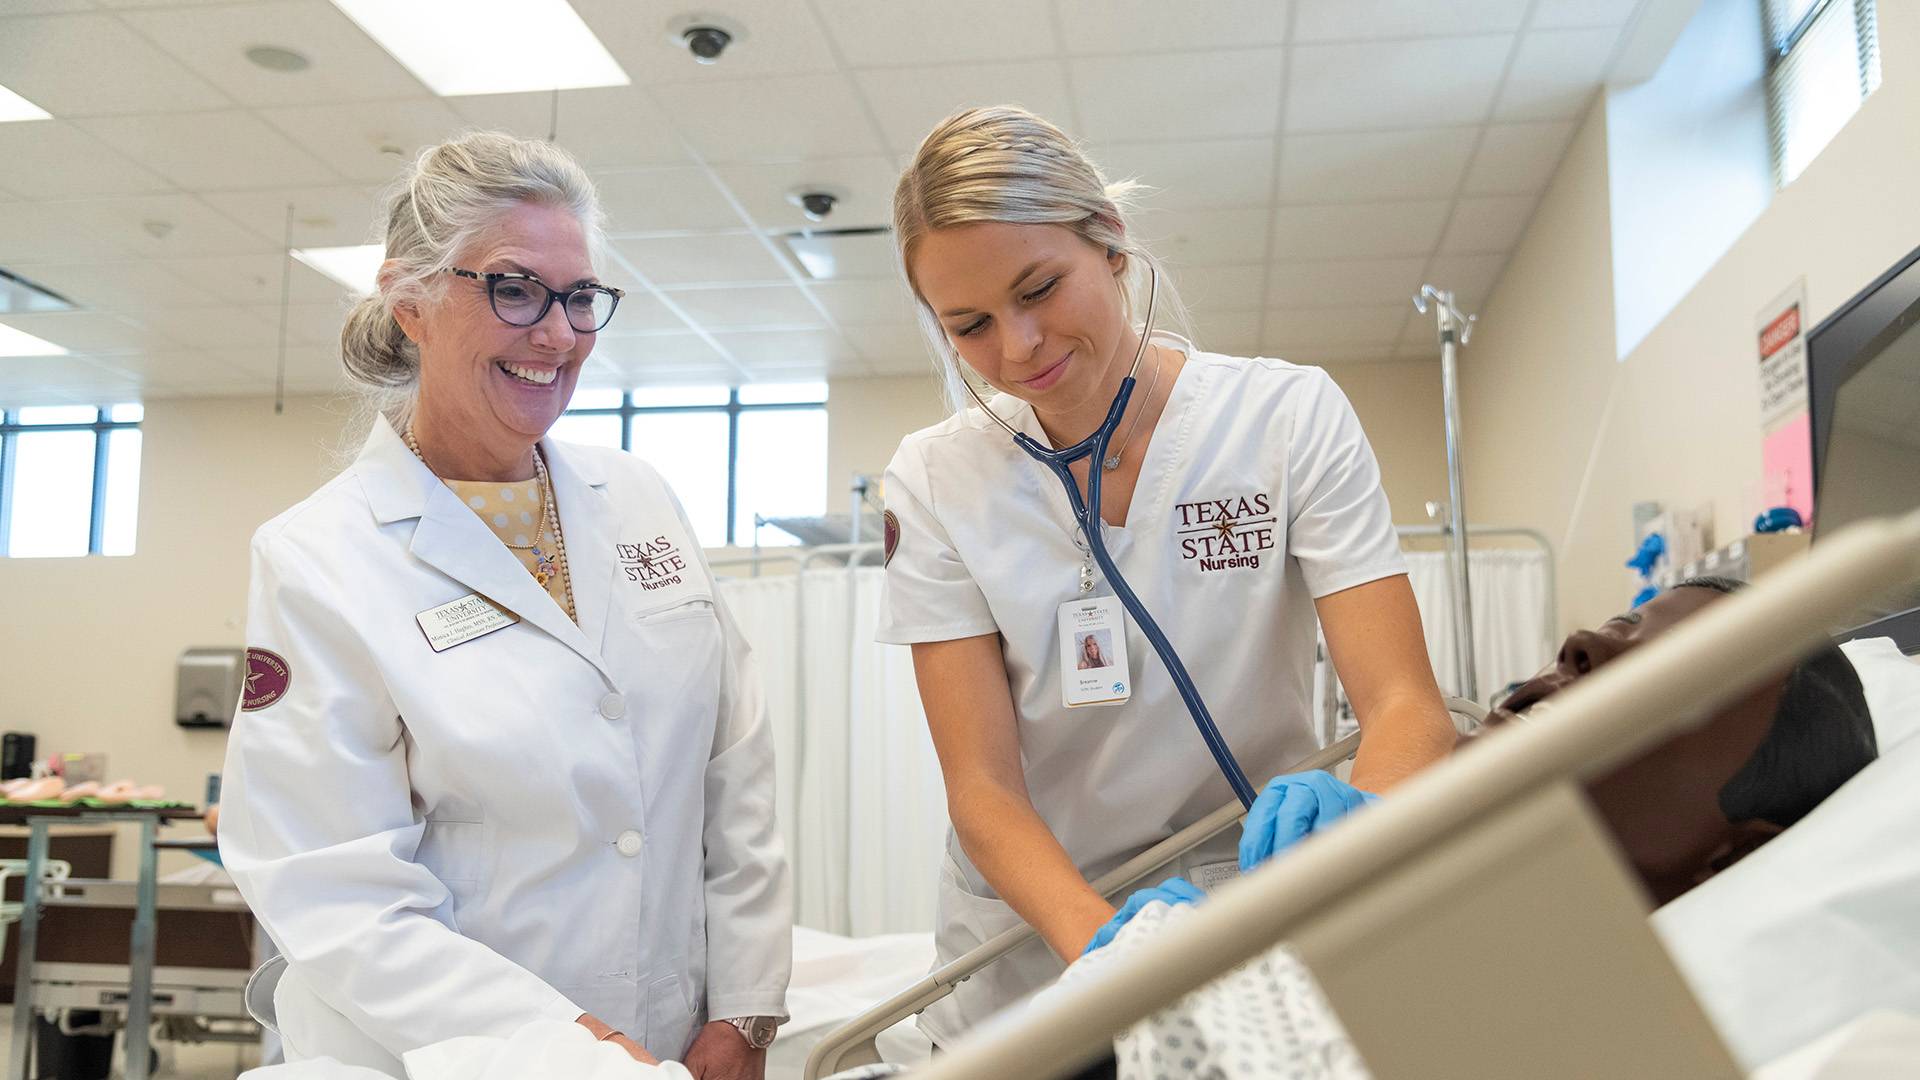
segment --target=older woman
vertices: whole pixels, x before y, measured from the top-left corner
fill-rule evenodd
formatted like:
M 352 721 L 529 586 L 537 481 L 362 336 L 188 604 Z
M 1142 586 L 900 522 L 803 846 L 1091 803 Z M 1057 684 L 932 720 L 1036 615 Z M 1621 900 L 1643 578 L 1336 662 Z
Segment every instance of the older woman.
M 679 503 L 655 470 L 633 456 L 545 439 L 621 294 L 597 281 L 592 262 L 600 213 L 590 180 L 562 150 L 497 134 L 473 134 L 424 151 L 389 204 L 379 291 L 355 307 L 341 336 L 347 373 L 384 397 L 358 460 L 304 501 L 261 528 L 253 540 L 247 685 L 228 751 L 220 844 L 227 868 L 289 962 L 275 1001 L 290 1060 L 323 1055 L 400 1074 L 399 1054 L 455 1035 L 503 1035 L 537 1017 L 573 1019 L 643 1060 L 683 1057 L 696 1076 L 757 1078 L 783 1006 L 790 965 L 789 880 L 773 818 L 771 746 L 763 702 L 747 648 L 722 603 Z

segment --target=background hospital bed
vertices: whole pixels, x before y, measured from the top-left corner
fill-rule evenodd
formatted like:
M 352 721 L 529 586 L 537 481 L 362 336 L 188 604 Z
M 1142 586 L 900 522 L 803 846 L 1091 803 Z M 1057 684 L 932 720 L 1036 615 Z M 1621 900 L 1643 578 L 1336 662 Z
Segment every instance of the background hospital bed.
M 881 1033 L 952 993 L 955 986 L 1035 936 L 1034 928 L 1024 925 L 1002 933 L 844 1024 L 817 1044 L 809 1055 L 804 1075 L 807 1080 L 816 1080 L 851 1067 L 883 1061 L 875 1042 Z M 1092 883 L 1096 892 L 1116 901 L 1189 852 L 1241 822 L 1246 811 L 1236 800 L 1138 855 Z M 1302 760 L 1290 771 L 1333 770 L 1352 759 L 1361 738 L 1356 731 Z M 1474 703 L 1456 698 L 1447 701 L 1459 730 L 1470 731 L 1486 718 L 1486 710 Z
M 1553 722 L 1517 727 L 1412 779 L 1385 802 L 1218 893 L 1098 980 L 1066 988 L 990 1022 L 915 1075 L 934 1080 L 1061 1076 L 1098 1056 L 1123 1029 L 1284 939 L 1306 961 L 1376 1078 L 1472 1074 L 1487 1080 L 1558 1075 L 1733 1077 L 1739 1071 L 1647 925 L 1646 898 L 1578 786 L 1685 729 L 1825 639 L 1828 629 L 1878 593 L 1920 577 L 1920 511 L 1897 520 L 1868 522 L 1824 539 L 1811 555 L 1711 608 L 1558 696 Z

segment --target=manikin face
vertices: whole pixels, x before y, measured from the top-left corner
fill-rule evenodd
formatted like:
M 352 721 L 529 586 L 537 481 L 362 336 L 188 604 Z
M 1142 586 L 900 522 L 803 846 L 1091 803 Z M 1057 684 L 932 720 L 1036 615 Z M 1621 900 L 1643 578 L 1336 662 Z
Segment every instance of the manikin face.
M 402 305 L 396 316 L 421 353 L 419 412 L 430 416 L 436 428 L 507 450 L 539 439 L 565 410 L 597 334 L 574 331 L 557 301 L 533 326 L 513 326 L 500 319 L 491 308 L 486 283 L 448 274 L 440 298 L 418 306 Z M 456 257 L 454 265 L 474 272 L 526 272 L 555 290 L 595 282 L 585 234 L 577 218 L 564 209 L 526 202 L 505 214 L 497 226 Z
M 1119 280 L 1125 257 L 1106 253 L 1064 226 L 981 223 L 930 231 L 916 244 L 909 271 L 920 294 L 933 310 L 962 361 L 992 387 L 1032 403 L 1041 412 L 1058 415 L 1105 408 L 1124 375 L 1137 338 L 1129 326 Z
M 1743 698 L 1726 706 L 1705 724 L 1682 733 L 1588 784 L 1588 793 L 1657 902 L 1665 903 L 1779 830 L 1763 822 L 1728 822 L 1719 805 L 1719 792 L 1741 770 L 1768 733 L 1784 687 L 1784 675 L 1767 681 Z M 1726 594 L 1707 588 L 1687 587 L 1665 591 L 1633 612 L 1609 620 L 1596 629 L 1577 631 L 1567 638 L 1553 664 L 1520 686 L 1489 718 L 1489 725 L 1500 725 L 1666 631 L 1704 607 L 1724 599 Z

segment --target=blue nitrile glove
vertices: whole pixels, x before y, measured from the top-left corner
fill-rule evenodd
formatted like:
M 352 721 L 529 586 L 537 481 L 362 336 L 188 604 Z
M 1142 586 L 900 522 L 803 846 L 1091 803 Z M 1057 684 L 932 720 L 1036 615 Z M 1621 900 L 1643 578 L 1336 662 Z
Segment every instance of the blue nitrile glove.
M 1242 872 L 1248 872 L 1307 835 L 1372 802 L 1378 801 L 1378 796 L 1359 790 L 1321 770 L 1281 775 L 1268 782 L 1247 814 L 1239 847 L 1239 861 Z
M 1083 951 L 1082 957 L 1111 942 L 1125 925 L 1141 910 L 1156 900 L 1172 905 L 1196 904 L 1205 898 L 1205 894 L 1182 877 L 1173 877 L 1152 888 L 1140 889 L 1133 893 L 1115 915 L 1097 931 Z

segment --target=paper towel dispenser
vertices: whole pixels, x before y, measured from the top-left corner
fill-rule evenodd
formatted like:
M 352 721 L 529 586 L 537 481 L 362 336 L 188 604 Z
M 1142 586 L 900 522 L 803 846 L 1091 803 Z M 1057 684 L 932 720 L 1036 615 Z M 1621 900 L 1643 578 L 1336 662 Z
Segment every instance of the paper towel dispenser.
M 245 649 L 235 648 L 191 647 L 182 653 L 177 665 L 175 714 L 177 723 L 183 727 L 230 727 L 239 700 L 245 668 Z

